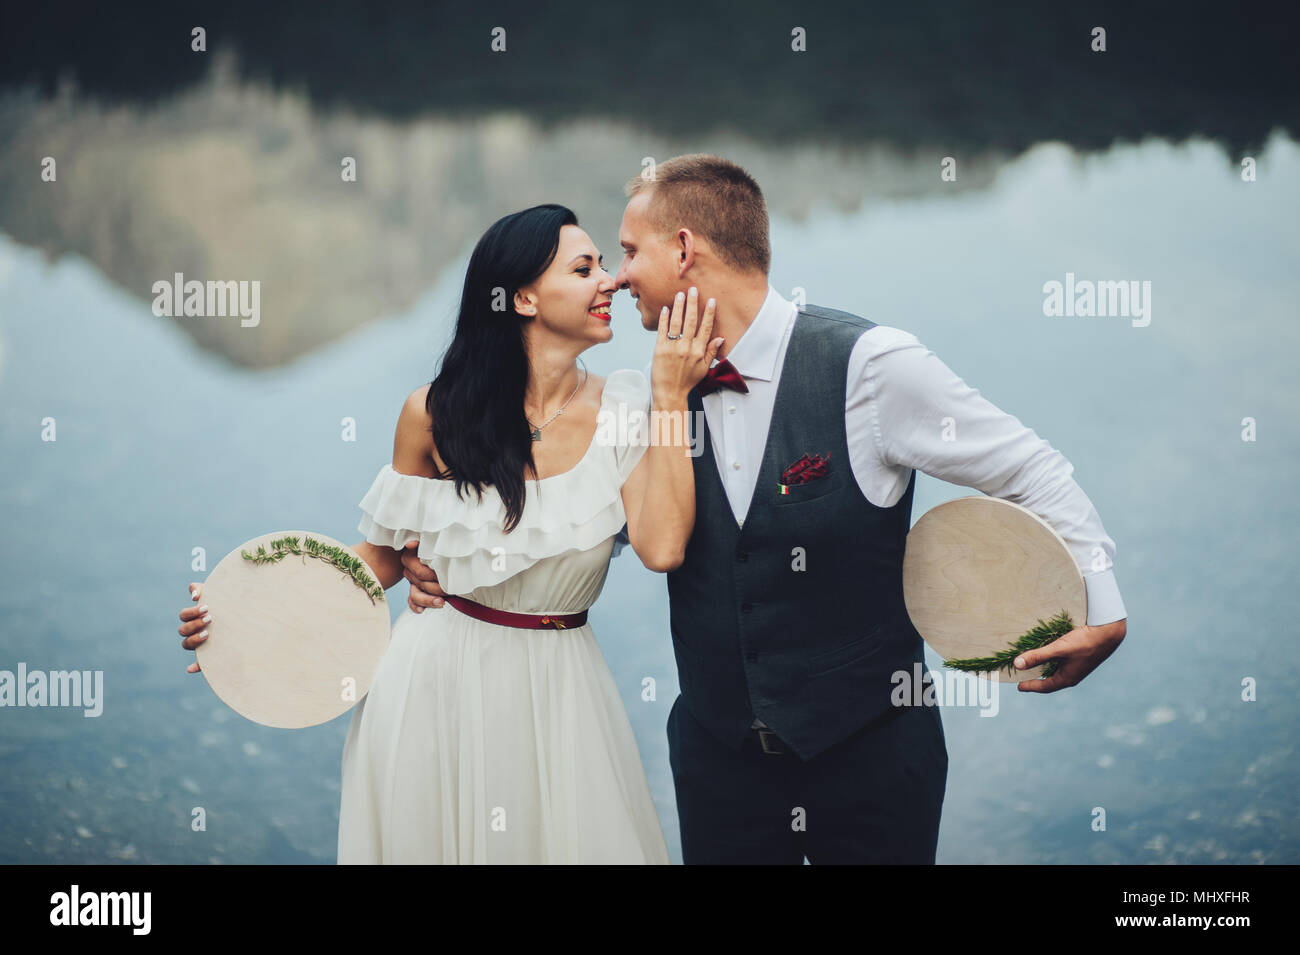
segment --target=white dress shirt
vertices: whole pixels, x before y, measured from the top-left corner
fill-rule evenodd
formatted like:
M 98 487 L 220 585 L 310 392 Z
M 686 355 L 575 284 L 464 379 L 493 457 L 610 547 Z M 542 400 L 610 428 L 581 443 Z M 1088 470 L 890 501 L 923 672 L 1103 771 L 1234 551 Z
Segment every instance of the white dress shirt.
M 905 492 L 914 470 L 1024 506 L 1052 526 L 1066 542 L 1083 576 L 1087 595 L 1087 625 L 1096 626 L 1127 618 L 1113 570 L 1115 548 L 1089 498 L 1072 478 L 1073 465 L 1045 440 L 972 389 L 909 332 L 877 324 L 860 335 L 849 358 L 845 404 L 845 421 L 852 473 L 865 498 L 879 507 L 893 506 Z M 701 398 L 721 480 L 738 526 L 747 514 L 762 460 L 785 353 L 798 308 L 770 286 L 758 315 L 725 356 L 746 380 L 748 394 L 722 388 Z

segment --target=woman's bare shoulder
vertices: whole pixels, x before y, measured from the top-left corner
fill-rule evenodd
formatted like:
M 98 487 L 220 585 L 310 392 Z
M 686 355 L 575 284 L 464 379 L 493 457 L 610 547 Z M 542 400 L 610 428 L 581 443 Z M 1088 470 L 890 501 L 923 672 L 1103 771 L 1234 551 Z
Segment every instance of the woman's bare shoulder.
M 399 473 L 435 477 L 439 470 L 444 470 L 442 459 L 438 456 L 432 437 L 432 416 L 428 408 L 429 383 L 416 388 L 406 399 L 400 414 L 394 443 L 393 466 Z
M 410 418 L 412 424 L 421 424 L 427 428 L 432 428 L 432 417 L 428 409 L 428 397 L 433 383 L 426 383 L 413 390 L 406 400 L 401 415 L 402 419 Z

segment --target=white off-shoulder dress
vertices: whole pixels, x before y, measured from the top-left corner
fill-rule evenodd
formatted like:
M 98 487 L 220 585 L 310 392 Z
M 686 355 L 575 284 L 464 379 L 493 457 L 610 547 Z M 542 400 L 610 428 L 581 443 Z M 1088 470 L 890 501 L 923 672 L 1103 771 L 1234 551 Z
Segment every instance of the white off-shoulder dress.
M 628 717 L 590 624 L 559 630 L 527 630 L 492 624 L 468 616 L 449 605 L 399 615 L 369 693 L 355 708 L 343 751 L 338 863 L 669 863 L 667 849 Z M 616 536 L 626 522 L 620 488 L 645 451 L 645 445 L 600 427 L 582 460 L 568 472 L 528 483 L 526 503 L 518 527 L 506 534 L 504 506 L 494 487 L 458 498 L 453 482 L 406 475 L 385 464 L 362 500 L 359 530 L 374 544 L 398 548 L 418 537 L 420 558 L 435 570 L 443 589 L 493 608 L 533 614 L 580 612 L 592 606 L 602 590 Z M 642 371 L 622 370 L 608 375 L 601 398 L 602 421 L 649 410 L 650 388 Z

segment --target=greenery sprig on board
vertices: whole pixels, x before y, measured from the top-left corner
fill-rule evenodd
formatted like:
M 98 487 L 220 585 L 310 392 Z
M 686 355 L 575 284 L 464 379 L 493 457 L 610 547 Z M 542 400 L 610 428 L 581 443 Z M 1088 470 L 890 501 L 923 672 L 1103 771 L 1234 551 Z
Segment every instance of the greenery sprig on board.
M 999 651 L 990 657 L 944 660 L 944 667 L 971 672 L 986 672 L 1005 669 L 1009 675 L 1014 672 L 1014 660 L 1021 653 L 1043 647 L 1075 629 L 1068 611 L 1063 610 L 1045 622 L 1040 617 L 1036 626 L 1020 637 L 1006 649 Z M 1042 677 L 1050 677 L 1059 668 L 1059 661 L 1052 660 L 1043 665 Z
M 305 537 L 300 545 L 298 537 L 289 536 L 271 541 L 272 552 L 268 553 L 263 545 L 259 545 L 255 555 L 241 549 L 241 556 L 257 564 L 275 563 L 291 555 L 306 557 L 314 557 L 326 561 L 350 576 L 356 585 L 368 594 L 373 604 L 384 595 L 383 588 L 367 573 L 363 562 L 341 548 Z

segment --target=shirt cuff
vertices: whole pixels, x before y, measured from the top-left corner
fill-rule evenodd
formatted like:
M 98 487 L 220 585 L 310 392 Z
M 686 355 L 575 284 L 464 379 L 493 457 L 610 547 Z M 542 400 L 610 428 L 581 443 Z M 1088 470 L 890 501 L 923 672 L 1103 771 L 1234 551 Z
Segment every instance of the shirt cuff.
M 1126 618 L 1127 614 L 1119 590 L 1113 569 L 1084 577 L 1088 608 L 1086 625 L 1091 626 L 1100 626 Z

